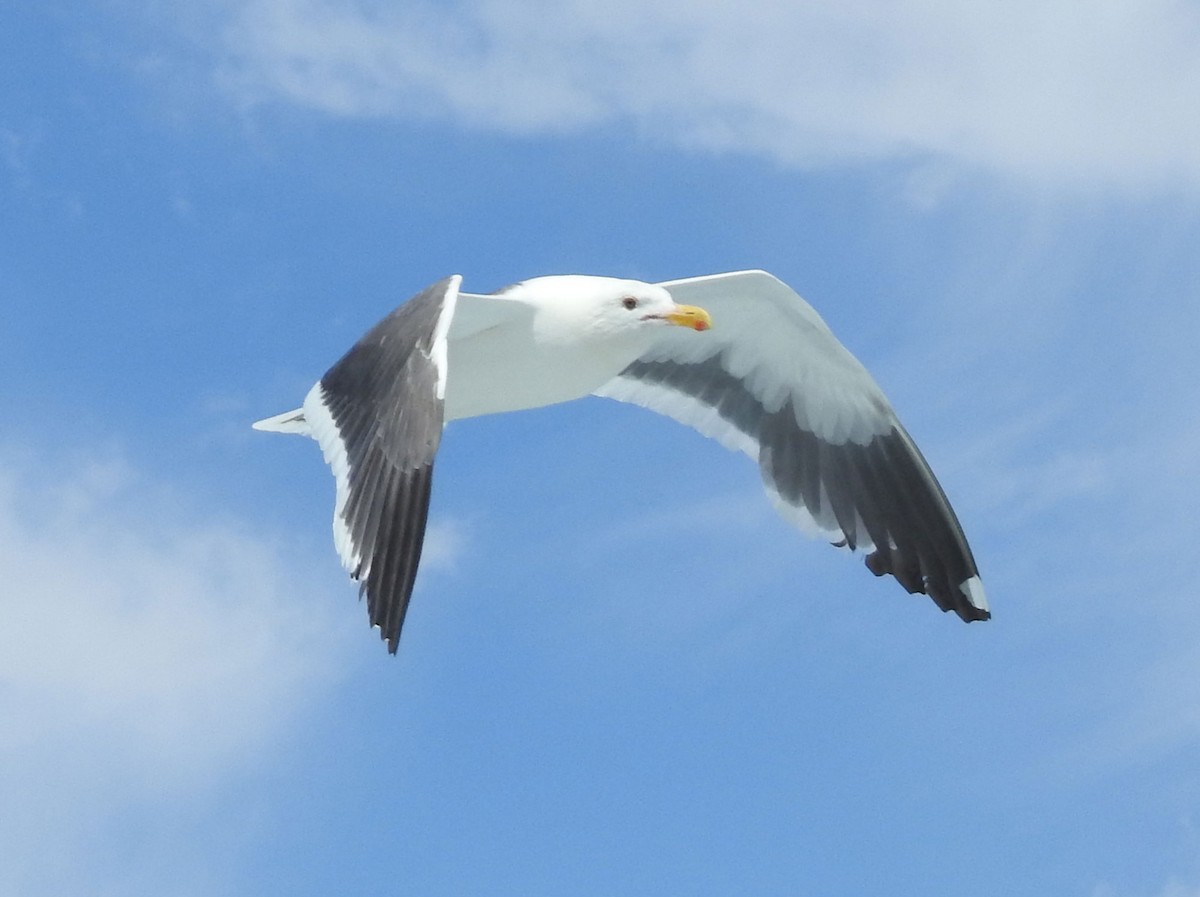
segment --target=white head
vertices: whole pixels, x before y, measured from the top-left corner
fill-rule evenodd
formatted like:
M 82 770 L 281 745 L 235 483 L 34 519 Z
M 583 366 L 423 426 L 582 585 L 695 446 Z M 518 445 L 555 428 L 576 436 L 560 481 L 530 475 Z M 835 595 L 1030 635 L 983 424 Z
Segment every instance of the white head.
M 647 348 L 663 327 L 682 326 L 701 331 L 711 327 L 711 318 L 704 309 L 677 304 L 664 287 L 639 281 L 586 275 L 559 275 L 535 278 L 516 285 L 505 292 L 506 297 L 525 301 L 535 309 L 534 328 L 541 340 L 562 345 L 585 343 L 628 346 L 634 358 Z

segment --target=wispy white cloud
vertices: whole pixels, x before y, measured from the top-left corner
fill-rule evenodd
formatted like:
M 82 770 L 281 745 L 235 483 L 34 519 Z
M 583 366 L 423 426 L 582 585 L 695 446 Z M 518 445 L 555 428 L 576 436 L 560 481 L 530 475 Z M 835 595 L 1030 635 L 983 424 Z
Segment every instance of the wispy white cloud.
M 469 528 L 463 521 L 442 516 L 438 516 L 431 520 L 426 531 L 422 548 L 421 569 L 424 574 L 452 572 L 456 569 L 466 550 L 469 539 Z
M 0 158 L 14 179 L 24 179 L 27 175 L 31 157 L 40 139 L 40 135 L 32 135 L 4 127 L 0 127 Z
M 0 726 L 0 788 L 6 807 L 0 817 L 0 891 L 13 894 L 100 893 L 129 873 L 103 851 L 110 829 L 144 813 L 167 828 L 182 825 L 192 807 L 213 789 L 263 762 L 296 718 L 338 679 L 331 666 L 342 644 L 342 630 L 329 617 L 300 571 L 289 570 L 274 546 L 233 523 L 192 519 L 175 505 L 165 490 L 147 482 L 121 460 L 85 458 L 61 467 L 15 461 L 7 452 L 0 457 Z M 163 881 L 140 883 L 156 893 L 181 870 L 169 868 L 181 857 L 159 857 Z
M 789 165 L 823 165 L 875 159 L 916 162 L 921 195 L 942 178 L 927 166 L 945 163 L 1038 182 L 1069 184 L 1102 182 L 1129 188 L 1200 181 L 1200 11 L 1184 0 L 1113 0 L 1083 5 L 1063 0 L 963 4 L 934 0 L 897 4 L 871 0 L 840 4 L 767 2 L 752 7 L 676 0 L 652 4 L 630 2 L 467 0 L 458 3 L 393 5 L 345 0 L 257 0 L 239 4 L 199 0 L 187 21 L 208 23 L 194 30 L 221 85 L 243 105 L 282 102 L 344 116 L 426 116 L 452 119 L 468 126 L 521 134 L 551 134 L 615 124 L 632 124 L 651 142 L 759 154 Z
M 1200 897 L 1200 885 L 1186 883 L 1185 881 L 1177 878 L 1173 878 L 1167 881 L 1159 890 L 1144 890 L 1132 891 L 1116 888 L 1106 883 L 1098 885 L 1092 890 L 1092 897 L 1143 897 L 1143 895 L 1154 895 L 1154 897 Z

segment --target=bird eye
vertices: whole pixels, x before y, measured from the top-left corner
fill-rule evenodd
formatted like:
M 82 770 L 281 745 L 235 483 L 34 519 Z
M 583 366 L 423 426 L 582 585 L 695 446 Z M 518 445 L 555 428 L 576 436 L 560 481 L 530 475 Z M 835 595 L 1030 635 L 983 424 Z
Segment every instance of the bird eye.
M 635 297 L 629 296 L 623 297 L 622 303 L 623 307 L 628 310 L 634 310 L 638 305 L 638 301 Z

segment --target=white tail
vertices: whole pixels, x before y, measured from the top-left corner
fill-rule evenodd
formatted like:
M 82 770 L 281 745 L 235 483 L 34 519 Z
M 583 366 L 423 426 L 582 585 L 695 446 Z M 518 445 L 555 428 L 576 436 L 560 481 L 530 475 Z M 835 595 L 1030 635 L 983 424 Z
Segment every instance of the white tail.
M 258 421 L 252 424 L 254 429 L 263 431 L 285 433 L 292 433 L 302 435 L 312 435 L 303 408 L 299 408 L 294 410 Z

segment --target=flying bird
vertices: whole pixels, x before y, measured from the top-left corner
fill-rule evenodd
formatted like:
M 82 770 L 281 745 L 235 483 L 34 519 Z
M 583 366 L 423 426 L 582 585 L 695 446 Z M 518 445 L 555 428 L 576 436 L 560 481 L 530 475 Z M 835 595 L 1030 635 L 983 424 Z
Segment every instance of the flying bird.
M 417 573 L 428 512 L 435 458 L 446 422 L 454 420 L 549 405 L 595 394 L 643 406 L 694 428 L 757 462 L 768 497 L 782 515 L 808 533 L 865 554 L 866 566 L 878 577 L 889 573 L 910 593 L 923 593 L 967 622 L 990 618 L 989 609 L 972 552 L 945 493 L 880 388 L 860 362 L 840 343 L 814 309 L 788 286 L 765 271 L 742 271 L 657 283 L 584 275 L 537 277 L 486 295 L 460 292 L 461 276 L 451 276 L 423 290 L 376 324 L 309 390 L 301 408 L 254 423 L 259 430 L 309 435 L 318 442 L 335 478 L 334 542 L 341 561 L 366 597 L 369 619 L 395 654 Z

